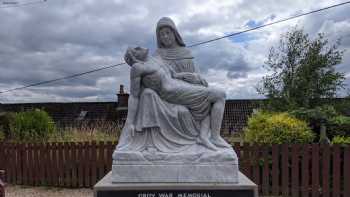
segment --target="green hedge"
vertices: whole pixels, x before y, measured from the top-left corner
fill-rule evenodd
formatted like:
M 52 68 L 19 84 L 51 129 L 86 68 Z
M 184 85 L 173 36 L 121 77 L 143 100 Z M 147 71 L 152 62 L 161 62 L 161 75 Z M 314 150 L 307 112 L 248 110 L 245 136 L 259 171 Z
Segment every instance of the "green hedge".
M 346 146 L 350 145 L 350 137 L 342 136 L 335 136 L 332 140 L 332 144 L 339 144 L 345 146 Z
M 307 125 L 307 123 L 292 116 L 287 113 L 272 113 L 260 111 L 254 114 L 249 118 L 247 127 L 245 129 L 245 141 L 250 143 L 267 144 L 297 143 L 309 143 L 313 142 L 315 135 Z
M 36 111 L 20 112 L 14 114 L 14 119 L 10 122 L 9 129 L 9 137 L 11 140 L 22 141 L 30 141 L 47 140 L 52 133 L 55 132 L 55 125 L 51 117 L 45 111 L 39 110 L 34 110 Z

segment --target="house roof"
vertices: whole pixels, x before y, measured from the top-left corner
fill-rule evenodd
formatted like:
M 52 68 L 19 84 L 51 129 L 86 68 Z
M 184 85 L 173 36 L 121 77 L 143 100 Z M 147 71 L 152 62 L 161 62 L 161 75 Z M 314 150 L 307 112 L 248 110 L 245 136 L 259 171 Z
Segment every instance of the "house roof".
M 110 119 L 114 112 L 117 104 L 117 102 L 75 102 L 71 103 L 25 103 L 7 104 L 3 104 L 4 111 L 10 111 L 14 112 L 25 111 L 36 109 L 40 109 L 44 110 L 49 113 L 55 122 L 58 122 L 63 124 L 67 124 L 76 120 L 103 120 Z
M 118 102 L 75 102 L 73 103 L 26 103 L 6 104 L 2 104 L 4 111 L 10 111 L 14 112 L 25 111 L 36 109 L 42 109 L 49 113 L 55 122 L 58 122 L 63 124 L 67 124 L 73 121 L 78 120 L 125 120 L 127 113 L 127 108 L 123 108 L 117 109 Z M 227 100 L 225 105 L 225 109 L 222 128 L 231 131 L 240 131 L 244 127 L 249 116 L 258 105 L 256 104 L 261 100 Z
M 48 112 L 52 117 L 55 122 L 63 124 L 69 124 L 75 121 L 86 120 L 91 121 L 100 120 L 117 121 L 121 122 L 125 121 L 127 114 L 127 107 L 123 105 L 118 106 L 118 102 L 75 102 L 71 103 L 28 103 L 6 104 L 0 104 L 0 113 L 2 108 L 5 111 L 12 111 L 14 112 L 31 110 L 36 109 L 42 109 Z M 222 132 L 228 133 L 239 132 L 246 126 L 249 117 L 253 112 L 254 110 L 260 107 L 265 99 L 243 99 L 239 100 L 233 99 L 235 100 L 226 100 L 224 115 L 222 125 Z M 345 99 L 332 99 L 332 102 L 340 102 Z M 330 102 L 329 100 L 325 100 L 326 104 Z

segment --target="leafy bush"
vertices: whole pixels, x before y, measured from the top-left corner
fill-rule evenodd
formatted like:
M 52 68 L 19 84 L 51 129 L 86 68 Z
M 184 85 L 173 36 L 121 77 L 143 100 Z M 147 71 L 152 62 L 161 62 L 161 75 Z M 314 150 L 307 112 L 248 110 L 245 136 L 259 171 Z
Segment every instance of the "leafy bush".
M 337 116 L 331 119 L 330 120 L 327 125 L 327 132 L 330 138 L 332 138 L 336 136 L 346 136 L 350 137 L 350 117 L 344 116 Z
M 0 131 L 1 129 L 3 136 L 4 134 L 4 138 L 5 138 L 9 137 L 10 133 L 10 126 L 11 122 L 14 122 L 15 117 L 15 113 L 11 112 L 7 112 L 7 113 L 0 115 Z
M 289 112 L 289 114 L 290 114 L 297 118 L 308 122 L 312 125 L 315 124 L 319 124 L 320 121 L 322 121 L 326 122 L 338 115 L 336 111 L 333 106 L 327 105 L 322 105 L 324 106 L 320 106 L 313 108 L 309 109 L 305 108 L 300 108 Z
M 0 128 L 0 142 L 5 140 L 5 134 Z
M 306 122 L 291 116 L 287 113 L 272 113 L 264 112 L 260 111 L 255 114 L 248 120 L 248 124 L 245 130 L 245 141 L 250 143 L 269 144 L 295 143 L 309 143 L 313 141 L 314 135 L 309 127 L 308 127 Z
M 350 96 L 349 96 L 345 97 L 345 98 L 340 101 L 342 102 L 338 102 L 334 104 L 333 105 L 337 112 L 341 113 L 339 114 L 350 116 Z
M 340 136 L 335 136 L 332 140 L 332 144 L 338 144 L 347 146 L 350 145 L 350 137 Z
M 55 127 L 54 123 L 52 119 L 45 111 L 39 110 L 34 111 L 22 112 L 15 113 L 14 120 L 10 124 L 10 137 L 12 140 L 21 141 L 44 140 L 45 140 L 55 131 Z

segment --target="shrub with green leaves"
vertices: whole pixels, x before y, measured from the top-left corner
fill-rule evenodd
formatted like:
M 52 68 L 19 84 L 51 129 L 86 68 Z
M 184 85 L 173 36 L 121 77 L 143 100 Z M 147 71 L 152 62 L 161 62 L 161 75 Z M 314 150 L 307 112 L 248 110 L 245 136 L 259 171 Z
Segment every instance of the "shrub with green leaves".
M 330 119 L 330 120 L 327 125 L 327 134 L 332 138 L 336 136 L 345 136 L 350 137 L 350 117 L 339 115 L 341 116 L 336 116 Z
M 5 140 L 5 133 L 3 131 L 3 129 L 2 131 L 0 127 L 0 142 Z
M 287 113 L 272 113 L 260 111 L 254 114 L 249 118 L 247 127 L 245 129 L 245 141 L 250 143 L 267 144 L 272 144 L 295 143 L 309 143 L 313 142 L 315 135 L 308 126 L 306 122 L 298 119 L 292 116 Z
M 18 141 L 32 141 L 34 140 L 39 141 L 46 140 L 55 130 L 55 126 L 53 121 L 51 117 L 45 111 L 41 110 L 34 110 L 36 111 L 21 112 L 15 113 L 14 120 L 10 124 L 10 139 Z
M 339 144 L 345 146 L 349 146 L 350 144 L 350 137 L 342 136 L 335 136 L 332 140 L 332 144 Z
M 327 105 L 321 105 L 323 106 L 318 106 L 314 108 L 306 109 L 308 108 L 299 108 L 295 110 L 289 112 L 290 114 L 299 119 L 304 120 L 312 124 L 316 122 L 324 121 L 328 121 L 335 116 L 337 116 L 337 113 L 333 106 Z
M 2 132 L 2 136 L 3 134 L 4 138 L 8 138 L 10 134 L 10 126 L 11 122 L 14 122 L 15 117 L 15 113 L 11 112 L 7 112 L 5 113 L 0 115 L 0 129 Z

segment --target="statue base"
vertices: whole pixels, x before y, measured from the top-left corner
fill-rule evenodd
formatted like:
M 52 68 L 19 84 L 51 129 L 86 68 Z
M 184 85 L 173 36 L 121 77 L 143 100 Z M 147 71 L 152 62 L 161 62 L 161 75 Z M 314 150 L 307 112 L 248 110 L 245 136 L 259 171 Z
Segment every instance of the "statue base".
M 172 183 L 199 183 L 238 183 L 238 173 L 239 169 L 237 164 L 222 162 L 224 163 L 208 164 L 167 164 L 161 165 L 157 164 L 147 165 L 112 165 L 112 183 L 149 183 L 153 182 Z
M 233 197 L 231 196 L 240 197 L 258 197 L 258 187 L 250 180 L 240 172 L 238 174 L 238 183 L 112 183 L 112 172 L 110 172 L 94 186 L 94 197 L 112 197 L 116 196 L 131 197 L 227 197 Z
M 113 153 L 112 176 L 112 183 L 151 183 L 155 182 L 164 183 L 238 183 L 238 173 L 239 169 L 237 156 L 232 148 L 229 148 L 218 151 L 192 151 L 188 150 L 180 153 L 172 153 L 150 152 L 146 151 L 142 152 L 126 151 L 116 151 Z

